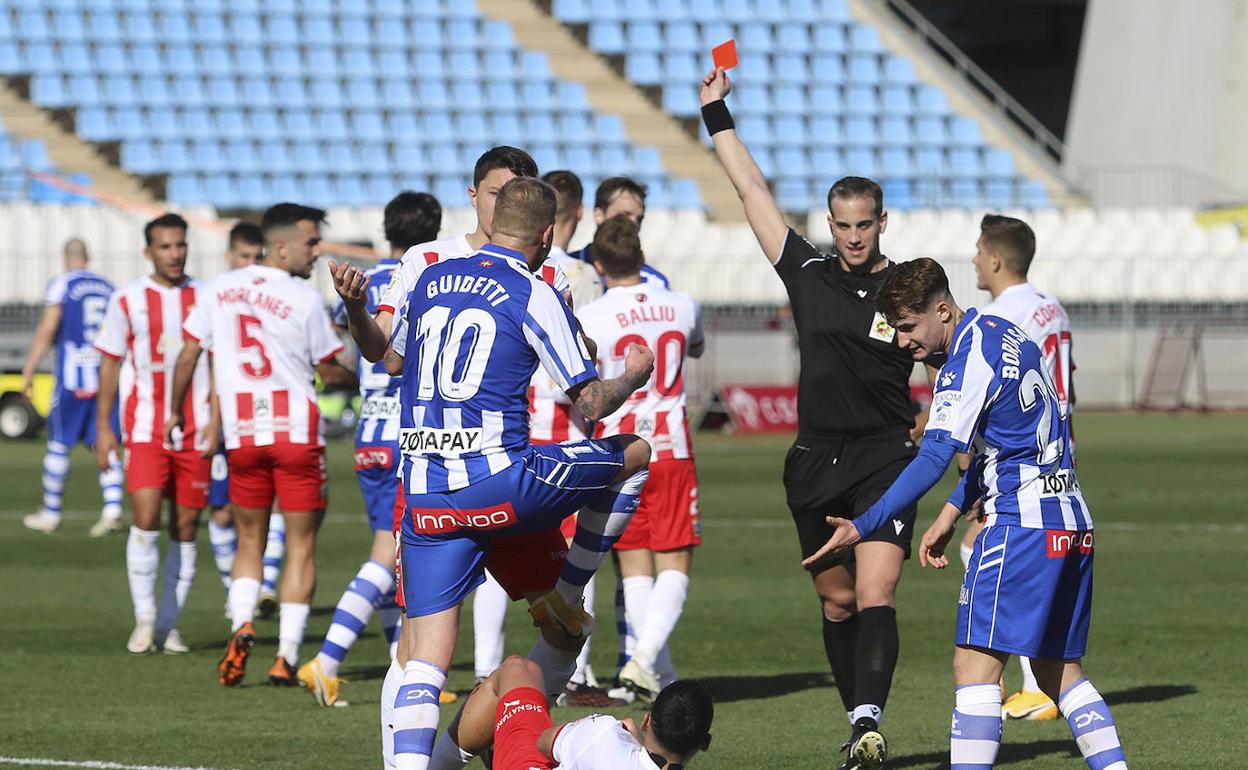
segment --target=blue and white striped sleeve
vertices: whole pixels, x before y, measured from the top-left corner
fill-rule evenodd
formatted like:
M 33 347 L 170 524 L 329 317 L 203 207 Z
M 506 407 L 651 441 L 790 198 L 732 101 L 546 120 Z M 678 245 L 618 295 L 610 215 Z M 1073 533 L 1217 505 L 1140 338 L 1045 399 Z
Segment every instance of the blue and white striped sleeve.
M 525 338 L 547 372 L 564 392 L 598 377 L 596 366 L 582 340 L 573 314 L 552 287 L 544 283 L 534 282 L 523 322 Z
M 995 394 L 997 378 L 995 368 L 987 359 L 983 350 L 983 334 L 976 324 L 970 324 L 959 336 L 955 344 L 955 349 L 937 375 L 930 415 L 924 435 L 949 441 L 961 451 L 969 450 L 983 412 Z
M 44 305 L 59 305 L 63 303 L 68 281 L 64 275 L 59 275 L 52 279 L 47 285 L 44 296 Z

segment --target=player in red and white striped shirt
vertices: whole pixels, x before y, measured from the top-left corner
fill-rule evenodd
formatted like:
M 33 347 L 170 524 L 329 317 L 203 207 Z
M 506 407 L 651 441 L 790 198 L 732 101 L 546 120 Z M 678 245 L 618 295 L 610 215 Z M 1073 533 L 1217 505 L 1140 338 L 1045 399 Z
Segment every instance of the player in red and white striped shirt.
M 153 272 L 118 289 L 111 297 L 94 345 L 102 354 L 97 405 L 97 461 L 104 470 L 118 442 L 110 423 L 120 384 L 126 484 L 135 514 L 126 549 L 127 569 L 136 622 L 126 648 L 139 655 L 160 646 L 167 652 L 188 652 L 175 627 L 195 574 L 196 549 L 195 536 L 199 517 L 206 505 L 210 480 L 210 458 L 218 437 L 215 416 L 211 413 L 208 363 L 198 357 L 188 363 L 189 398 L 179 404 L 181 428 L 166 442 L 165 420 L 171 405 L 171 384 L 182 323 L 195 305 L 201 285 L 185 274 L 187 255 L 187 222 L 171 212 L 146 224 L 144 254 L 152 262 Z M 164 587 L 158 613 L 155 596 L 161 502 L 168 497 L 177 505 L 165 565 Z
M 698 304 L 686 295 L 666 289 L 659 283 L 644 281 L 641 271 L 644 261 L 636 225 L 622 215 L 605 221 L 596 232 L 592 247 L 596 267 L 606 280 L 607 290 L 601 298 L 580 309 L 577 315 L 586 333 L 598 346 L 599 371 L 604 378 L 623 372 L 625 351 L 633 344 L 644 345 L 655 351 L 656 363 L 650 384 L 636 392 L 620 409 L 596 424 L 595 437 L 634 433 L 645 438 L 653 448 L 649 479 L 631 523 L 617 544 L 628 621 L 636 630 L 636 649 L 619 674 L 620 681 L 644 699 L 651 699 L 675 676 L 665 653 L 668 639 L 680 617 L 687 593 L 693 548 L 701 543 L 696 474 L 686 412 L 683 370 L 686 357 L 699 357 L 705 349 Z
M 334 359 L 342 349 L 321 295 L 300 278 L 308 278 L 320 253 L 320 225 L 324 220 L 323 210 L 286 203 L 269 208 L 261 222 L 266 248 L 265 256 L 249 266 L 222 274 L 206 286 L 200 303 L 182 327 L 185 342 L 178 360 L 173 396 L 175 404 L 185 394 L 193 362 L 203 349 L 213 353 L 213 374 L 221 408 L 229 466 L 230 498 L 235 507 L 238 542 L 228 597 L 233 634 L 218 669 L 221 683 L 230 687 L 241 682 L 255 634 L 251 624 L 259 597 L 263 554 L 271 507 L 276 496 L 286 521 L 287 562 L 282 583 L 278 654 L 269 674 L 271 684 L 296 685 L 295 666 L 315 585 L 315 540 L 328 498 L 323 436 L 313 380 L 317 373 L 326 384 L 351 384 L 355 378 Z

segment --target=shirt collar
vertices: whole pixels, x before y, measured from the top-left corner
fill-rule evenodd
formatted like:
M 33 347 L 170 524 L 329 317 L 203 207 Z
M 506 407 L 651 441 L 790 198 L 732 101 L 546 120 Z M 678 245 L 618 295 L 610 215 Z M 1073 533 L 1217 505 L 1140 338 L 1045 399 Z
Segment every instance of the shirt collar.
M 486 253 L 519 261 L 527 268 L 528 264 L 524 254 L 518 251 L 497 245 L 493 243 L 487 243 L 481 248 L 479 253 Z
M 1018 293 L 1032 290 L 1032 286 L 1029 282 L 1025 281 L 1021 283 L 1012 285 L 1002 290 L 997 296 L 997 298 L 1012 293 Z

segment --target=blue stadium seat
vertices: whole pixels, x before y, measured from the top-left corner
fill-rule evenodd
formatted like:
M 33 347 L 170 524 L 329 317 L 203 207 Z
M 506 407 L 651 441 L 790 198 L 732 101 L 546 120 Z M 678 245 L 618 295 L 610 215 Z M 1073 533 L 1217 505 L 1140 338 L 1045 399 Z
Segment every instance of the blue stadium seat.
M 350 98 L 345 95 L 339 81 L 326 79 L 313 81 L 310 97 L 311 101 L 317 108 L 325 110 L 336 110 L 341 109 L 350 102 Z M 279 103 L 283 103 L 285 99 L 284 93 L 275 94 Z
M 148 135 L 157 139 L 171 139 L 181 137 L 184 133 L 180 118 L 176 111 L 168 106 L 151 108 L 151 101 L 145 100 L 149 108 L 148 118 L 149 128 Z M 150 75 L 151 80 L 160 81 L 163 85 L 163 80 Z
M 950 131 L 952 143 L 956 146 L 967 147 L 977 147 L 983 143 L 983 139 L 977 123 L 972 119 L 964 117 L 954 117 L 950 123 Z
M 297 49 L 284 47 L 272 47 L 267 49 L 268 59 L 268 70 L 270 74 L 281 76 L 301 76 L 303 72 L 302 63 Z
M 803 118 L 792 116 L 780 116 L 772 120 L 776 146 L 803 146 L 810 143 L 810 139 L 806 122 Z
M 855 24 L 850 27 L 849 41 L 851 50 L 858 52 L 880 54 L 886 51 L 878 31 L 875 27 L 864 24 Z
M 234 108 L 221 108 L 217 114 L 217 126 L 223 139 L 236 140 L 247 139 L 252 136 L 243 112 Z
M 487 105 L 485 94 L 479 80 L 453 82 L 450 95 L 452 105 L 454 109 L 464 111 L 480 111 L 486 109 Z
M 444 80 L 447 76 L 444 70 L 443 57 L 442 52 L 434 50 L 417 50 L 412 69 L 414 74 L 422 80 L 439 81 Z
M 489 133 L 489 125 L 481 111 L 458 112 L 453 122 L 457 141 L 467 144 L 490 146 L 497 143 L 494 136 Z
M 875 87 L 867 85 L 851 84 L 845 90 L 845 101 L 847 112 L 853 115 L 864 115 L 873 116 L 879 113 L 880 109 L 878 94 Z
M 815 146 L 811 152 L 811 168 L 812 174 L 816 179 L 835 178 L 843 174 L 842 170 L 846 165 L 843 151 L 837 146 Z
M 848 56 L 848 74 L 850 80 L 857 83 L 875 85 L 880 79 L 880 66 L 879 57 L 875 54 L 854 52 Z
M 556 82 L 556 93 L 559 108 L 564 111 L 573 111 L 588 112 L 592 110 L 585 85 L 579 82 Z
M 353 77 L 368 78 L 376 77 L 378 73 L 375 64 L 374 58 L 370 50 L 359 48 L 349 48 L 344 51 L 342 62 L 342 68 L 344 72 Z M 393 76 L 387 73 L 388 77 Z
M 887 193 L 888 208 L 901 210 L 914 208 L 918 205 L 912 180 L 908 178 L 893 178 L 885 177 L 880 180 Z
M 248 43 L 257 43 L 261 35 L 260 16 L 253 11 L 234 11 L 227 18 L 227 33 L 232 41 L 237 45 L 243 46 Z M 254 49 L 257 54 L 263 53 L 258 46 Z
M 368 200 L 366 205 L 382 205 L 394 197 L 403 188 L 398 179 L 388 175 L 371 174 L 365 178 L 366 193 Z
M 58 55 L 55 49 L 49 42 L 30 43 L 26 48 L 26 68 L 35 75 L 63 75 Z
M 890 84 L 882 86 L 880 91 L 881 105 L 884 112 L 907 117 L 915 111 L 915 105 L 911 87 L 907 85 Z
M 433 143 L 451 143 L 457 140 L 451 115 L 447 111 L 423 112 L 418 120 L 418 132 L 422 141 Z
M 504 21 L 494 20 L 487 20 L 482 26 L 480 32 L 480 40 L 482 47 L 487 49 L 508 50 L 516 48 L 516 42 L 510 24 Z
M 16 73 L 25 69 L 22 64 L 22 57 L 16 44 L 8 40 L 0 39 L 0 73 Z
M 104 141 L 113 139 L 118 136 L 118 132 L 111 119 L 109 111 L 103 108 L 85 108 L 77 111 L 74 122 L 74 132 L 83 139 L 89 141 Z
M 556 107 L 556 103 L 548 83 L 542 82 L 526 82 L 521 84 L 519 97 L 526 109 L 533 110 L 549 111 Z
M 448 48 L 457 49 L 477 49 L 481 47 L 481 31 L 476 19 L 470 18 L 450 20 L 446 27 L 446 44 Z
M 235 107 L 241 104 L 240 94 L 235 79 L 229 76 L 215 76 L 207 79 L 207 100 L 209 104 L 219 108 Z
M 582 145 L 564 146 L 563 151 L 563 161 L 565 166 L 578 174 L 594 174 L 599 172 L 597 156 L 586 146 Z
M 442 26 L 435 18 L 415 18 L 409 24 L 409 36 L 412 47 L 418 51 L 425 50 L 435 50 L 443 48 L 445 44 Z
M 375 79 L 368 77 L 354 77 L 347 80 L 344 90 L 344 97 L 347 106 L 353 109 L 378 109 L 382 106 Z
M 879 166 L 881 175 L 896 176 L 907 176 L 913 173 L 913 167 L 910 154 L 907 149 L 899 147 L 888 147 L 879 152 Z
M 220 144 L 215 141 L 193 141 L 190 148 L 191 160 L 196 170 L 210 173 L 228 170 L 228 165 Z
M 702 51 L 696 26 L 692 22 L 684 21 L 669 20 L 662 26 L 663 50 L 670 52 L 684 52 L 693 53 Z
M 49 76 L 43 75 L 33 77 L 31 81 L 31 98 L 38 105 L 49 108 L 65 107 L 68 103 L 68 93 L 61 76 Z
M 539 169 L 557 168 L 566 168 L 568 165 L 559 146 L 552 142 L 537 142 L 528 147 Z
M 379 142 L 362 143 L 359 148 L 360 167 L 369 173 L 388 173 L 393 167 L 392 161 L 386 145 Z
M 328 170 L 336 174 L 353 174 L 362 170 L 359 156 L 351 142 L 347 141 L 337 141 L 329 144 L 325 153 Z
M 628 142 L 622 119 L 618 115 L 599 114 L 593 117 L 594 133 L 599 142 L 606 144 L 622 144 Z
M 88 12 L 86 19 L 86 25 L 88 37 L 98 44 L 103 43 L 112 43 L 121 42 L 124 38 L 118 16 L 111 10 L 101 9 Z
M 557 129 L 556 136 L 565 144 L 587 145 L 593 143 L 595 136 L 594 126 L 588 114 L 579 112 L 560 113 L 556 118 Z
M 203 194 L 216 205 L 226 207 L 237 206 L 240 202 L 240 195 L 233 178 L 227 174 L 213 174 L 204 176 L 203 187 Z
M 641 175 L 660 176 L 664 174 L 662 158 L 657 148 L 645 144 L 632 149 L 632 169 L 635 174 Z
M 763 147 L 769 147 L 774 144 L 774 136 L 772 132 L 770 121 L 766 118 L 761 116 L 751 116 L 747 115 L 736 121 L 737 130 L 743 142 L 752 148 L 756 146 Z
M 423 174 L 428 171 L 430 165 L 423 145 L 410 141 L 400 141 L 395 143 L 394 156 L 395 167 L 403 174 Z
M 416 103 L 423 109 L 449 109 L 452 105 L 446 82 L 422 80 L 418 84 Z
M 248 174 L 237 177 L 237 188 L 239 205 L 255 209 L 264 208 L 272 204 L 275 199 L 265 176 L 258 174 Z
M 591 18 L 588 0 L 554 0 L 552 4 L 552 16 L 566 23 L 577 24 L 587 23 Z
M 323 111 L 318 115 L 317 126 L 320 140 L 347 140 L 351 138 L 351 133 L 344 114 L 338 111 Z
M 930 115 L 944 115 L 950 112 L 948 103 L 942 91 L 930 86 L 920 86 L 917 93 L 916 111 L 921 114 Z
M 1000 149 L 989 148 L 984 151 L 983 164 L 985 174 L 996 177 L 1013 177 L 1016 173 L 1013 158 L 1008 152 Z
M 383 50 L 378 53 L 377 68 L 384 80 L 383 87 L 390 81 L 397 79 L 405 79 L 410 77 L 412 73 L 409 60 L 405 50 Z
M 181 119 L 181 123 L 184 128 L 184 136 L 193 139 L 218 141 L 222 138 L 213 113 L 205 108 L 189 108 L 184 110 Z
M 788 23 L 777 26 L 776 46 L 778 51 L 803 54 L 811 50 L 812 43 L 807 25 L 803 23 Z M 780 3 L 766 3 L 770 7 L 779 7 Z
M 840 117 L 816 115 L 812 119 L 812 146 L 817 147 L 839 147 L 847 142 L 847 137 L 844 122 Z
M 658 23 L 651 21 L 628 21 L 625 30 L 625 45 L 631 56 L 639 52 L 658 52 L 662 47 L 662 38 Z
M 788 0 L 788 15 L 790 19 L 797 20 L 812 20 L 818 18 L 820 14 L 814 0 Z
M 751 55 L 742 55 L 738 67 L 737 78 L 741 83 L 757 85 L 768 85 L 773 81 L 774 77 L 772 70 L 770 57 L 759 53 Z
M 811 73 L 815 83 L 843 82 L 846 78 L 845 58 L 837 53 L 829 53 L 827 54 L 816 54 L 812 59 Z
M 245 107 L 253 110 L 273 108 L 275 95 L 266 79 L 250 78 L 242 80 L 242 102 Z
M 804 147 L 780 147 L 775 150 L 775 160 L 780 178 L 795 177 L 804 178 L 810 172 L 810 160 Z
M 152 142 L 144 140 L 135 140 L 127 139 L 121 144 L 120 160 L 121 166 L 132 173 L 143 174 L 154 173 L 162 168 L 161 160 L 156 153 Z
M 428 145 L 428 170 L 435 175 L 457 175 L 464 172 L 465 167 L 461 162 L 461 158 L 455 144 L 447 142 L 439 142 Z
M 557 130 L 553 115 L 543 112 L 524 114 L 520 117 L 523 130 L 523 134 L 529 142 L 553 142 L 557 137 Z
M 350 118 L 350 128 L 355 139 L 362 142 L 381 142 L 386 140 L 387 136 L 381 113 L 373 110 L 356 110 Z
M 882 144 L 908 147 L 914 144 L 914 138 L 909 119 L 903 115 L 886 112 L 880 119 L 880 140 Z
M 529 51 L 521 54 L 518 64 L 518 74 L 521 79 L 542 80 L 552 80 L 553 76 L 547 57 L 543 53 Z
M 625 51 L 626 47 L 622 26 L 617 22 L 613 21 L 596 21 L 589 26 L 588 43 L 591 48 L 600 53 L 608 55 L 621 53 Z
M 697 93 L 692 85 L 682 84 L 678 86 L 664 86 L 662 96 L 662 105 L 665 110 L 673 115 L 680 117 L 693 116 L 699 114 L 700 106 Z
M 191 43 L 193 39 L 191 29 L 186 16 L 178 13 L 166 13 L 159 16 L 158 28 L 161 43 L 175 47 Z M 135 21 L 137 17 L 131 17 L 129 21 Z
M 629 15 L 624 7 L 624 3 L 620 0 L 589 0 L 589 17 L 592 22 L 605 21 L 616 21 L 625 18 Z
M 874 150 L 864 147 L 848 147 L 845 152 L 846 174 L 873 178 L 879 176 L 879 168 Z
M 171 202 L 183 204 L 197 204 L 209 202 L 209 198 L 200 183 L 199 177 L 193 174 L 178 174 L 170 176 L 166 187 L 167 196 Z
M 883 77 L 885 82 L 909 85 L 913 85 L 919 82 L 912 63 L 908 60 L 894 55 L 889 55 L 884 58 Z
M 195 170 L 188 148 L 185 142 L 178 140 L 165 140 L 158 143 L 161 165 L 161 169 L 174 173 Z
M 307 142 L 301 142 L 294 145 L 293 158 L 294 167 L 302 173 L 317 174 L 331 170 L 331 165 L 328 160 L 326 150 L 319 144 Z
M 690 0 L 689 7 L 689 18 L 698 20 L 717 19 L 722 18 L 724 14 L 723 4 L 722 0 Z
M 100 73 L 100 68 L 96 65 L 90 52 L 86 45 L 79 43 L 67 43 L 60 46 L 60 69 L 67 74 L 95 74 Z
M 598 146 L 596 166 L 604 176 L 612 176 L 626 173 L 630 168 L 630 158 L 627 149 L 624 145 Z M 573 169 L 580 175 L 580 171 Z
M 259 150 L 262 163 L 267 171 L 274 174 L 283 174 L 293 172 L 295 168 L 294 160 L 289 146 L 285 141 L 274 139 L 262 141 Z
M 756 56 L 771 53 L 775 45 L 770 25 L 752 24 L 743 27 L 739 31 L 738 47 L 743 53 L 748 52 Z
M 700 50 L 706 51 L 727 41 L 734 38 L 735 32 L 733 26 L 723 22 L 713 21 L 700 24 L 701 43 Z M 721 18 L 721 16 L 699 17 L 702 18 Z
M 793 211 L 803 211 L 809 209 L 814 202 L 814 198 L 811 194 L 810 185 L 803 179 L 781 179 L 776 182 L 776 200 L 781 209 Z
M 677 178 L 672 180 L 670 192 L 671 203 L 674 208 L 693 210 L 704 208 L 698 184 L 691 179 Z
M 793 85 L 776 86 L 772 91 L 775 109 L 778 114 L 793 115 L 803 115 L 810 111 L 806 98 L 807 94 L 805 87 Z
M 803 86 L 811 80 L 811 74 L 807 66 L 807 61 L 805 56 L 794 54 L 785 53 L 775 56 L 774 69 L 775 77 L 778 82 L 799 84 Z
M 950 172 L 953 176 L 966 178 L 983 176 L 984 170 L 979 150 L 973 147 L 955 147 L 949 151 L 949 162 Z
M 849 144 L 862 146 L 875 144 L 879 134 L 874 117 L 869 115 L 851 114 L 845 117 L 843 121 L 845 134 Z
M 94 64 L 100 74 L 107 75 L 129 74 L 132 70 L 125 48 L 120 45 L 112 44 L 97 46 L 94 58 Z
M 332 19 L 327 16 L 320 16 L 304 15 L 299 20 L 300 35 L 304 44 L 312 46 L 329 46 L 334 44 L 337 38 Z
M 354 174 L 339 176 L 335 178 L 334 186 L 335 202 L 340 205 L 353 206 L 364 206 L 374 202 L 369 199 L 368 192 L 364 185 L 362 178 Z
M 921 115 L 914 118 L 914 134 L 916 143 L 920 145 L 937 146 L 943 146 L 949 144 L 949 134 L 943 117 L 928 115 Z
M 828 53 L 845 53 L 849 47 L 845 26 L 839 23 L 823 22 L 814 26 L 814 49 L 819 52 Z
M 226 28 L 223 15 L 215 12 L 201 12 L 191 14 L 191 31 L 196 42 L 201 45 L 218 46 L 231 42 Z
M 41 42 L 53 39 L 49 26 L 46 13 L 41 9 L 21 11 L 18 15 L 16 29 L 18 38 L 30 42 Z
M 101 103 L 100 84 L 94 76 L 88 75 L 80 75 L 68 79 L 68 101 L 78 107 L 92 106 Z
M 406 141 L 414 141 L 407 138 L 418 136 L 418 126 L 415 113 L 410 112 L 396 112 L 386 115 L 385 122 L 387 133 L 391 141 L 397 142 Z
M 445 69 L 446 76 L 454 80 L 481 80 L 482 74 L 481 61 L 477 52 L 473 51 L 460 50 L 451 52 Z
M 651 51 L 640 51 L 628 55 L 625 61 L 625 77 L 630 81 L 639 85 L 646 86 L 658 85 L 666 80 L 658 53 Z
M 170 93 L 170 101 L 181 106 L 200 106 L 205 104 L 205 95 L 201 79 L 196 76 L 183 76 L 175 79 L 172 85 Z

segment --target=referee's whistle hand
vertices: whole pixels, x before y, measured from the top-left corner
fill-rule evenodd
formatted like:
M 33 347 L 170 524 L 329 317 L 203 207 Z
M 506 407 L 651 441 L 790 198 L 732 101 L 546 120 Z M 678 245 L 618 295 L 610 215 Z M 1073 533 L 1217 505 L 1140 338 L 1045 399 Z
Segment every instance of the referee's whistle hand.
M 703 78 L 700 93 L 700 102 L 702 106 L 718 100 L 724 99 L 731 91 L 731 84 L 726 71 L 722 68 L 716 68 Z
M 802 561 L 803 567 L 809 567 L 826 556 L 841 553 L 857 544 L 862 538 L 851 521 L 843 518 L 828 516 L 825 521 L 835 530 L 832 537 L 816 552 Z

